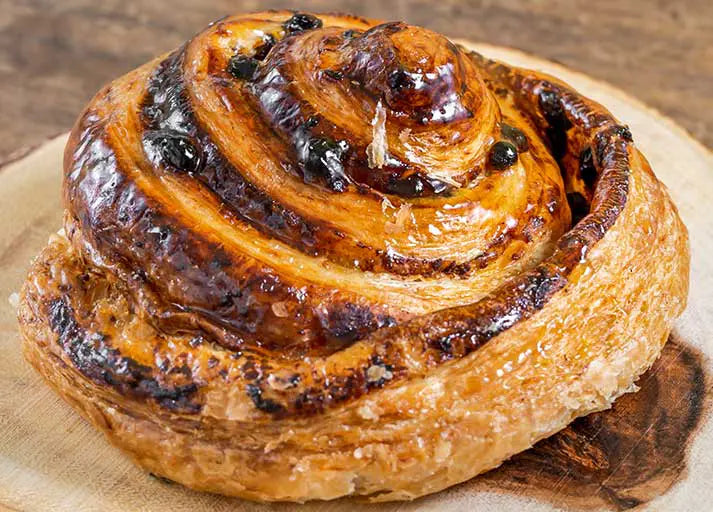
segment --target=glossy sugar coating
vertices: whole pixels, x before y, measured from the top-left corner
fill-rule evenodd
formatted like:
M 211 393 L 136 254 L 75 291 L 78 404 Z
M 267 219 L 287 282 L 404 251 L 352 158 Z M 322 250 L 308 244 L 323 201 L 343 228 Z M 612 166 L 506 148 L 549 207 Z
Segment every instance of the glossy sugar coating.
M 28 358 L 68 401 L 148 470 L 192 487 L 261 500 L 327 499 L 350 494 L 373 494 L 375 499 L 407 499 L 433 492 L 485 471 L 584 414 L 605 408 L 653 362 L 688 295 L 688 237 L 667 195 L 632 142 L 632 134 L 601 107 L 552 78 L 484 59 L 425 29 L 346 16 L 270 12 L 230 17 L 215 23 L 180 48 L 120 78 L 98 93 L 77 122 L 65 155 L 65 236 L 56 236 L 36 261 L 23 291 L 19 314 Z

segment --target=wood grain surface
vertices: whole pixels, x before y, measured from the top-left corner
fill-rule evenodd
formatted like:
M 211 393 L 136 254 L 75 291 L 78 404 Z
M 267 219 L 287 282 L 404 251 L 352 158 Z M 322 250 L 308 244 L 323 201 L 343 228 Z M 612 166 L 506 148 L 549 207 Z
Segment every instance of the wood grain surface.
M 69 129 L 81 108 L 104 83 L 181 43 L 209 22 L 228 13 L 274 8 L 288 8 L 321 11 L 344 11 L 387 20 L 402 19 L 452 36 L 516 48 L 563 64 L 617 86 L 669 116 L 713 149 L 713 0 L 603 0 L 475 1 L 453 0 L 302 0 L 298 2 L 279 0 L 151 0 L 0 0 L 0 164 L 48 138 Z
M 667 184 L 691 235 L 692 262 L 690 302 L 660 360 L 638 383 L 642 391 L 618 399 L 613 409 L 578 420 L 565 430 L 511 460 L 498 469 L 440 493 L 409 503 L 365 505 L 349 500 L 308 504 L 299 510 L 332 511 L 346 509 L 389 511 L 429 510 L 446 511 L 475 510 L 510 510 L 517 511 L 625 509 L 636 507 L 662 511 L 709 510 L 713 497 L 713 463 L 713 422 L 709 418 L 713 389 L 711 359 L 713 355 L 713 265 L 713 219 L 709 211 L 713 193 L 713 155 L 673 123 L 610 86 L 524 54 L 482 45 L 476 48 L 489 56 L 554 74 L 608 107 L 621 120 L 630 125 L 638 146 L 645 152 L 658 176 Z M 198 511 L 296 510 L 297 506 L 286 504 L 265 506 L 192 491 L 146 474 L 110 445 L 42 382 L 41 378 L 22 359 L 14 309 L 7 298 L 20 287 L 30 261 L 61 223 L 60 185 L 62 148 L 66 139 L 62 135 L 0 171 L 0 321 L 0 510 L 115 511 L 145 510 Z

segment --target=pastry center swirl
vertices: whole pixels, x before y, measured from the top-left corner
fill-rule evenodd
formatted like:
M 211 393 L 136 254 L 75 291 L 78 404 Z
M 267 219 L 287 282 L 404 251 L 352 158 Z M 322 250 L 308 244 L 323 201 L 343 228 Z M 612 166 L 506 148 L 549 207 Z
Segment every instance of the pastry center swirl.
M 125 277 L 138 303 L 164 332 L 199 330 L 230 349 L 253 348 L 295 354 L 329 354 L 343 349 L 381 329 L 396 326 L 422 315 L 477 302 L 511 278 L 533 268 L 554 251 L 556 241 L 572 226 L 562 171 L 537 120 L 520 107 L 509 83 L 466 51 L 435 32 L 401 23 L 373 25 L 355 19 L 345 23 L 329 17 L 275 15 L 265 19 L 235 18 L 215 23 L 188 43 L 101 98 L 85 116 L 65 186 L 73 224 L 82 230 L 81 250 Z M 116 187 L 101 186 L 109 178 Z

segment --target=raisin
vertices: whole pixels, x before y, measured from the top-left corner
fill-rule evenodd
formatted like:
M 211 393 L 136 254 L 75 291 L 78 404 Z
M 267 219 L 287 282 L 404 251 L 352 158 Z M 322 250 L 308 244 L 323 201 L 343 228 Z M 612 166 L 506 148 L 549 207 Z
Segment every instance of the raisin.
M 490 151 L 489 160 L 491 167 L 497 170 L 503 170 L 515 164 L 518 159 L 518 155 L 517 148 L 511 143 L 504 141 L 499 141 L 494 144 Z
M 329 138 L 313 138 L 308 142 L 303 161 L 304 167 L 304 178 L 306 182 L 311 182 L 323 180 L 330 189 L 337 192 L 344 192 L 348 184 L 348 179 L 343 168 L 342 158 L 347 149 L 346 144 L 340 144 Z
M 407 177 L 395 180 L 387 185 L 387 192 L 392 193 L 401 197 L 418 197 L 422 195 L 426 189 L 426 185 L 422 177 L 417 174 L 412 174 Z
M 176 170 L 190 173 L 197 172 L 200 168 L 202 159 L 200 151 L 193 142 L 187 135 L 176 132 L 165 131 L 154 135 L 150 140 L 151 144 L 156 148 L 162 160 Z
M 252 57 L 248 57 L 243 55 L 236 55 L 231 57 L 228 63 L 227 70 L 231 75 L 237 79 L 249 80 L 253 78 L 258 66 L 258 60 Z
M 322 21 L 318 18 L 310 14 L 302 13 L 297 13 L 284 22 L 283 26 L 286 31 L 291 34 L 322 27 Z

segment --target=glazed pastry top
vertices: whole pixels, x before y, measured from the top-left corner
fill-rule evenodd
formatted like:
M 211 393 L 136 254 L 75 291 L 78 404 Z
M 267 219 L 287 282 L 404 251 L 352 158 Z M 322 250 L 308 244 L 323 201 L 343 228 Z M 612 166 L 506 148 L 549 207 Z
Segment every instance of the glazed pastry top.
M 239 376 L 257 409 L 268 414 L 311 414 L 465 354 L 544 307 L 551 296 L 566 286 L 569 274 L 615 221 L 626 200 L 632 135 L 605 110 L 549 77 L 490 61 L 424 28 L 344 16 L 277 12 L 230 17 L 214 23 L 179 49 L 111 83 L 97 95 L 78 122 L 65 155 L 66 228 L 76 252 L 126 290 L 127 311 L 157 330 L 187 342 L 174 352 L 198 360 L 204 340 L 225 350 L 225 359 L 240 360 Z M 168 371 L 128 341 L 118 349 L 156 374 Z M 229 371 L 220 361 L 210 366 L 211 372 Z

